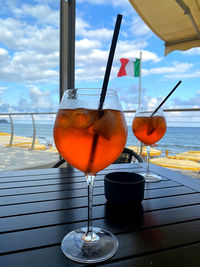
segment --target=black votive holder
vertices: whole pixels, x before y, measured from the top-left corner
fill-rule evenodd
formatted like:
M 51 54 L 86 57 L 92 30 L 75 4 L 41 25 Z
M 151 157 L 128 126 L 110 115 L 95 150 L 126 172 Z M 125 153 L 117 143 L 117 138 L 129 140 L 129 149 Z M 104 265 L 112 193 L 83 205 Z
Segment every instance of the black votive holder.
M 113 172 L 106 174 L 104 178 L 104 190 L 106 199 L 109 204 L 128 205 L 136 205 L 141 204 L 142 201 L 144 197 L 144 194 L 145 180 L 143 176 L 139 174 L 130 172 Z

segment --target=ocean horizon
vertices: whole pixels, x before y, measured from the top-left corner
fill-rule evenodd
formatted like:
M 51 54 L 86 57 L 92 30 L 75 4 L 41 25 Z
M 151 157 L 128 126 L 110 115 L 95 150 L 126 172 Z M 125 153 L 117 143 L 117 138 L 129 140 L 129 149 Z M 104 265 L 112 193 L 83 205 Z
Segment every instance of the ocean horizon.
M 156 149 L 162 150 L 162 156 L 164 156 L 167 149 L 170 154 L 174 154 L 189 151 L 200 151 L 200 127 L 181 127 L 169 126 L 164 137 L 160 141 L 156 143 L 157 145 Z M 45 144 L 54 144 L 53 135 L 53 122 L 51 123 L 36 123 L 36 137 L 40 143 Z M 29 137 L 33 137 L 33 127 L 31 123 L 20 122 L 16 122 L 14 125 L 14 135 Z M 128 147 L 137 145 L 138 142 L 134 135 L 133 135 L 131 126 L 128 126 L 128 136 L 126 146 Z M 11 133 L 10 123 L 0 123 L 0 132 Z

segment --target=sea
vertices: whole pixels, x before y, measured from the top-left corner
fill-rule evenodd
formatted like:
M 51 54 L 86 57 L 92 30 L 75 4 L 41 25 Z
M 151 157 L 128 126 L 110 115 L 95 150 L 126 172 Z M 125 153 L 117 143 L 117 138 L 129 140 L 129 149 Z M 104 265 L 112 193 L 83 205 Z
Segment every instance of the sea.
M 166 132 L 163 138 L 157 143 L 155 148 L 162 151 L 162 156 L 164 156 L 167 149 L 169 155 L 172 155 L 188 151 L 200 151 L 200 127 L 168 127 Z M 36 137 L 39 141 L 41 143 L 46 145 L 50 144 L 54 145 L 53 134 L 53 122 L 51 123 L 36 123 Z M 14 134 L 20 136 L 33 137 L 33 127 L 31 123 L 23 123 L 14 123 Z M 127 141 L 126 146 L 134 146 L 138 144 L 138 142 L 132 132 L 131 126 L 128 126 L 128 137 Z M 11 133 L 11 128 L 10 123 L 0 123 L 0 132 Z

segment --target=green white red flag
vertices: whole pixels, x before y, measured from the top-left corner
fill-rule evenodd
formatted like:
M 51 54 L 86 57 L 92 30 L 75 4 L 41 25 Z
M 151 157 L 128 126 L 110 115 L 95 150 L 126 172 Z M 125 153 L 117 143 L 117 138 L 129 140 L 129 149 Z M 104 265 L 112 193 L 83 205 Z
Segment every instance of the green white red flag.
M 121 66 L 117 76 L 119 77 L 126 76 L 136 77 L 140 77 L 140 59 L 138 58 L 132 59 L 122 58 L 120 59 L 121 65 Z

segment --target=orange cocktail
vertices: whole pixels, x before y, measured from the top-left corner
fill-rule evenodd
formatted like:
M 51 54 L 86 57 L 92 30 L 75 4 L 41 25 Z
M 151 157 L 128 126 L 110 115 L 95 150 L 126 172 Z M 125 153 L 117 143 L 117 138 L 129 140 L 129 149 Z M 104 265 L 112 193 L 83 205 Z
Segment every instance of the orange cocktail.
M 69 258 L 80 263 L 93 263 L 105 260 L 111 257 L 117 252 L 119 244 L 117 239 L 113 234 L 106 230 L 101 228 L 92 226 L 93 188 L 96 174 L 114 162 L 119 157 L 125 146 L 127 137 L 127 127 L 124 115 L 121 110 L 121 106 L 116 91 L 108 89 L 106 95 L 102 93 L 102 89 L 93 89 L 88 88 L 84 89 L 70 89 L 66 90 L 62 98 L 54 125 L 54 138 L 55 144 L 59 152 L 67 162 L 84 173 L 87 185 L 88 203 L 88 216 L 87 227 L 81 227 L 70 232 L 62 239 L 61 248 L 64 254 Z
M 146 145 L 150 145 L 154 144 L 160 140 L 164 135 L 166 131 L 167 127 L 165 119 L 163 116 L 144 117 L 140 116 L 142 117 L 135 117 L 132 124 L 132 129 L 134 134 L 138 140 L 139 140 Z
M 57 115 L 54 128 L 54 138 L 56 146 L 58 150 L 65 160 L 73 166 L 85 173 L 91 173 L 95 174 L 99 171 L 110 165 L 121 153 L 126 143 L 127 133 L 125 121 L 123 113 L 117 110 L 107 109 L 100 111 L 81 108 L 75 109 L 60 109 Z M 96 135 L 97 139 L 94 154 L 91 156 L 94 137 Z
M 132 125 L 132 130 L 136 138 L 140 141 L 147 146 L 147 172 L 142 175 L 145 177 L 145 182 L 156 182 L 161 180 L 161 177 L 151 172 L 150 172 L 149 168 L 150 154 L 150 146 L 154 144 L 160 140 L 164 135 L 166 131 L 167 127 L 167 126 L 163 110 L 161 108 L 157 110 L 156 107 L 143 106 L 139 106 L 135 114 Z

